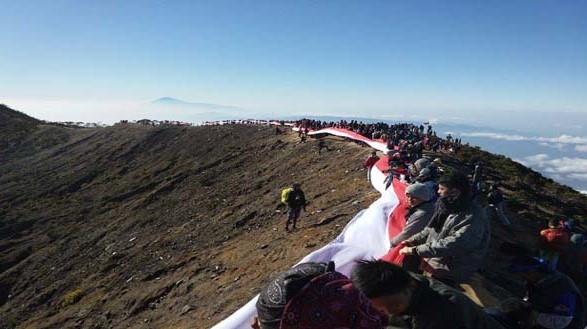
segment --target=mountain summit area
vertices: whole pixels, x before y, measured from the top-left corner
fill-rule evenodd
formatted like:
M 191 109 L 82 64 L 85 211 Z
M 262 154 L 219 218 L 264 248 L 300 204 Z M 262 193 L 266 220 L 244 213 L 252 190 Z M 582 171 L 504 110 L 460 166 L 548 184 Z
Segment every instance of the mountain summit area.
M 0 104 L 0 328 L 208 328 L 232 313 L 258 293 L 270 277 L 294 264 L 311 251 L 326 244 L 339 234 L 349 220 L 381 196 L 366 180 L 361 165 L 372 149 L 332 136 L 322 138 L 329 150 L 319 154 L 316 140 L 300 143 L 297 135 L 281 127 L 283 134 L 275 134 L 275 127 L 259 125 L 185 126 L 156 126 L 122 123 L 107 127 L 85 128 L 66 127 L 38 120 Z M 546 219 L 562 216 L 582 221 L 587 218 L 587 197 L 505 157 L 494 155 L 474 147 L 464 146 L 458 154 L 444 153 L 438 155 L 447 166 L 472 174 L 473 163 L 484 162 L 487 180 L 500 181 L 513 225 L 509 229 L 492 222 L 492 243 L 481 278 L 493 296 L 479 296 L 488 302 L 521 293 L 524 288 L 520 279 L 505 271 L 500 247 L 506 242 L 531 249 Z M 276 210 L 281 190 L 295 182 L 301 183 L 310 203 L 297 231 L 287 233 L 283 231 L 284 215 Z

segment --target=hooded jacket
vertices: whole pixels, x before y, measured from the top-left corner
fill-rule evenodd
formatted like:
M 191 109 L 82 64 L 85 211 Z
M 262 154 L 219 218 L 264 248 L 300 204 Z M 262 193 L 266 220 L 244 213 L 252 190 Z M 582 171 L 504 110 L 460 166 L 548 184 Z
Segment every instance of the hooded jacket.
M 459 283 L 467 282 L 474 273 L 481 267 L 489 246 L 490 236 L 490 224 L 483 209 L 476 202 L 470 202 L 461 210 L 449 214 L 440 230 L 436 230 L 432 227 L 427 227 L 420 233 L 407 240 L 411 244 L 416 246 L 414 252 L 423 259 L 423 269 L 434 277 L 441 279 L 445 279 Z

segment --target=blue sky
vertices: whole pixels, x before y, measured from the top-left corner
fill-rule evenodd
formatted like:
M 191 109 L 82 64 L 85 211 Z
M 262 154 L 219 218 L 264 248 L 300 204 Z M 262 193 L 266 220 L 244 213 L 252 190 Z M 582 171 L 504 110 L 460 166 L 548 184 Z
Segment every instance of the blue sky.
M 0 101 L 50 120 L 55 118 L 79 120 L 103 117 L 109 120 L 135 115 L 139 104 L 166 95 L 190 101 L 240 106 L 248 112 L 282 113 L 359 114 L 366 116 L 406 115 L 417 113 L 436 118 L 472 119 L 492 111 L 545 112 L 587 112 L 587 2 L 542 0 L 524 1 L 245 1 L 66 1 L 56 0 L 16 1 L 0 0 Z
M 440 123 L 489 150 L 506 154 L 560 181 L 581 190 L 587 189 L 587 0 L 507 0 L 485 1 L 459 0 L 410 1 L 278 0 L 142 1 L 78 0 L 0 0 L 0 102 L 45 120 L 107 122 L 143 118 L 181 120 L 196 122 L 212 118 L 299 116 L 306 114 L 339 116 L 346 115 L 417 122 L 422 120 Z M 190 102 L 229 105 L 239 109 L 221 108 L 212 113 L 210 107 L 153 105 L 152 101 L 165 95 Z

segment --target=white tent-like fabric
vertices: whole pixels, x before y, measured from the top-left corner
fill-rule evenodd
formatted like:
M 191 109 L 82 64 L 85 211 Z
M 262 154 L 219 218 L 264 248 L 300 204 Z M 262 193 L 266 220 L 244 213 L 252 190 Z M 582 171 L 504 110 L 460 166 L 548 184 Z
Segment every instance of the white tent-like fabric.
M 374 188 L 381 193 L 381 197 L 367 208 L 358 213 L 346 226 L 337 238 L 328 244 L 304 257 L 299 263 L 312 262 L 322 262 L 335 261 L 337 271 L 349 276 L 357 260 L 366 259 L 377 259 L 389 252 L 390 244 L 387 226 L 390 215 L 400 202 L 392 187 L 386 191 L 384 184 L 385 174 L 374 165 L 371 174 L 371 180 Z M 227 318 L 212 328 L 217 329 L 240 329 L 250 328 L 251 319 L 256 315 L 255 305 L 258 295 L 244 306 Z M 336 129 L 325 129 L 313 132 L 309 134 L 330 134 L 362 141 L 376 149 L 385 152 L 387 146 L 380 142 L 370 140 L 353 132 Z

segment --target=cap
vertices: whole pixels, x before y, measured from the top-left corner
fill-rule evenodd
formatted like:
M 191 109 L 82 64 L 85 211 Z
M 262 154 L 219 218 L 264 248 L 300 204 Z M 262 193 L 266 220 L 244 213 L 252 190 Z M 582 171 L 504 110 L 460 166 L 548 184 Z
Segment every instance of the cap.
M 415 183 L 411 185 L 409 185 L 406 189 L 405 194 L 410 195 L 424 201 L 429 201 L 432 199 L 433 195 L 433 191 L 431 191 L 430 187 L 424 184 L 420 183 Z
M 369 301 L 352 283 L 347 277 L 337 272 L 330 272 L 312 279 L 308 285 L 286 305 L 280 324 L 280 329 L 308 328 L 355 328 L 376 329 L 383 328 L 382 323 L 383 316 L 372 307 Z
M 326 273 L 334 272 L 334 262 L 328 263 L 306 263 L 300 264 L 281 273 L 274 277 L 268 285 L 264 287 L 260 294 L 256 305 L 259 321 L 262 328 L 278 328 L 287 303 L 291 300 L 313 279 Z

